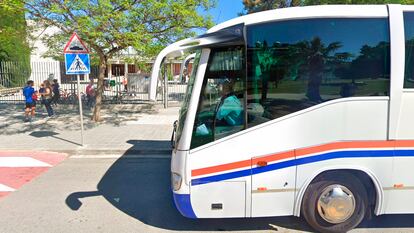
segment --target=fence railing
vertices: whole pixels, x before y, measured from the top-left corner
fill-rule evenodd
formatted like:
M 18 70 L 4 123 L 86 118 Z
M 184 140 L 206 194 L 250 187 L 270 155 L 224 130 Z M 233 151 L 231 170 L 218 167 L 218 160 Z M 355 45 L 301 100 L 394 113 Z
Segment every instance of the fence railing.
M 47 79 L 57 79 L 60 84 L 61 94 L 61 104 L 77 104 L 77 84 L 75 80 L 68 78 L 62 74 L 62 67 L 61 62 L 31 62 L 29 67 L 28 65 L 25 70 L 15 71 L 23 66 L 18 63 L 6 62 L 0 62 L 0 103 L 19 104 L 24 104 L 24 98 L 22 90 L 28 80 L 33 80 L 35 84 L 35 89 L 38 90 L 41 83 Z M 149 101 L 148 91 L 150 82 L 149 78 L 140 79 L 139 82 L 133 79 L 134 75 L 127 75 L 128 80 L 126 88 L 123 82 L 124 76 L 113 76 L 111 79 L 105 78 L 105 87 L 102 101 L 106 104 L 128 104 L 139 103 Z M 178 103 L 184 100 L 185 93 L 187 84 L 173 81 L 168 81 L 167 90 L 168 101 Z M 84 100 L 85 99 L 86 87 L 88 84 L 87 79 L 83 79 L 79 87 Z M 164 98 L 163 85 L 158 87 L 157 100 L 161 102 Z
M 0 89 L 12 88 L 16 87 L 23 86 L 31 72 L 31 70 L 29 62 L 14 62 L 9 61 L 5 62 L 0 62 Z

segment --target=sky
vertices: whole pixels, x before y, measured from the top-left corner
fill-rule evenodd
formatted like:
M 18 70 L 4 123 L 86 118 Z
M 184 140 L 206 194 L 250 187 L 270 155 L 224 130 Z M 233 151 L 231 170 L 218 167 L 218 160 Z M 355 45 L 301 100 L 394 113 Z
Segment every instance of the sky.
M 235 18 L 239 16 L 237 15 L 243 11 L 243 7 L 242 0 L 217 0 L 216 7 L 212 9 L 211 9 L 207 12 L 200 10 L 198 11 L 202 14 L 207 14 L 209 13 L 212 17 L 214 23 L 217 24 L 224 22 L 233 18 Z
M 238 13 L 241 13 L 243 10 L 243 5 L 241 0 L 218 0 L 217 3 L 216 7 L 210 10 L 209 12 L 212 16 L 213 17 L 213 21 L 217 24 L 228 20 L 233 18 L 238 17 Z

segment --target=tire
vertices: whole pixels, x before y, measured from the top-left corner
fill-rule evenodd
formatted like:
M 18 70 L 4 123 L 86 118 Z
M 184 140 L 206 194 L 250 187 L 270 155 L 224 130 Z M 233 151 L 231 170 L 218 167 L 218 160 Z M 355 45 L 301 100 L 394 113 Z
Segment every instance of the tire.
M 302 203 L 302 212 L 305 219 L 309 225 L 319 232 L 326 233 L 339 233 L 346 232 L 354 228 L 360 224 L 368 211 L 368 197 L 367 192 L 364 186 L 356 177 L 351 174 L 344 174 L 341 176 L 336 176 L 333 173 L 331 178 L 326 176 L 321 179 L 315 181 L 310 184 L 305 193 Z M 347 215 L 341 219 L 332 220 L 331 216 L 324 211 L 318 204 L 322 200 L 328 200 L 323 197 L 330 196 L 335 192 L 328 192 L 333 189 L 340 190 L 346 196 L 348 201 L 353 199 L 354 207 L 354 211 L 349 211 Z

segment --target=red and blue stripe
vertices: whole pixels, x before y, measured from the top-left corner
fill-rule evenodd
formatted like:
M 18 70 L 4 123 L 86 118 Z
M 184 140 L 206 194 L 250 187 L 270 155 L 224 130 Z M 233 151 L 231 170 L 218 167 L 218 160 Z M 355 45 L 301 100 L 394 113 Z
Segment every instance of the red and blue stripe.
M 376 158 L 400 156 L 398 157 L 414 156 L 414 141 L 410 140 L 397 140 L 395 141 L 358 141 L 336 142 L 305 148 L 292 150 L 251 159 L 230 163 L 196 169 L 191 172 L 193 178 L 191 182 L 192 185 L 197 185 L 243 177 L 277 170 L 285 168 L 319 162 L 328 160 L 344 158 Z M 259 161 L 268 163 L 269 165 L 261 167 L 256 166 Z

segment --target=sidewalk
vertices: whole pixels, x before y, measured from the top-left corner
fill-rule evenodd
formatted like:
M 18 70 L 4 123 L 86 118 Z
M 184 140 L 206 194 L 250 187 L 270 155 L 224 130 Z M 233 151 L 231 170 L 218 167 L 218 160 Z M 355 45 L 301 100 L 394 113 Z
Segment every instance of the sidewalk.
M 142 104 L 129 105 L 107 105 L 102 111 L 103 122 L 97 123 L 90 120 L 91 110 L 84 110 L 84 146 L 80 146 L 80 125 L 78 108 L 70 106 L 58 106 L 55 110 L 57 117 L 48 119 L 44 109 L 40 108 L 36 118 L 32 123 L 23 123 L 23 106 L 9 105 L 0 105 L 0 150 L 31 150 L 61 152 L 71 155 L 123 154 L 167 154 L 171 153 L 170 140 L 173 122 L 178 118 L 179 107 L 164 109 L 160 105 Z

